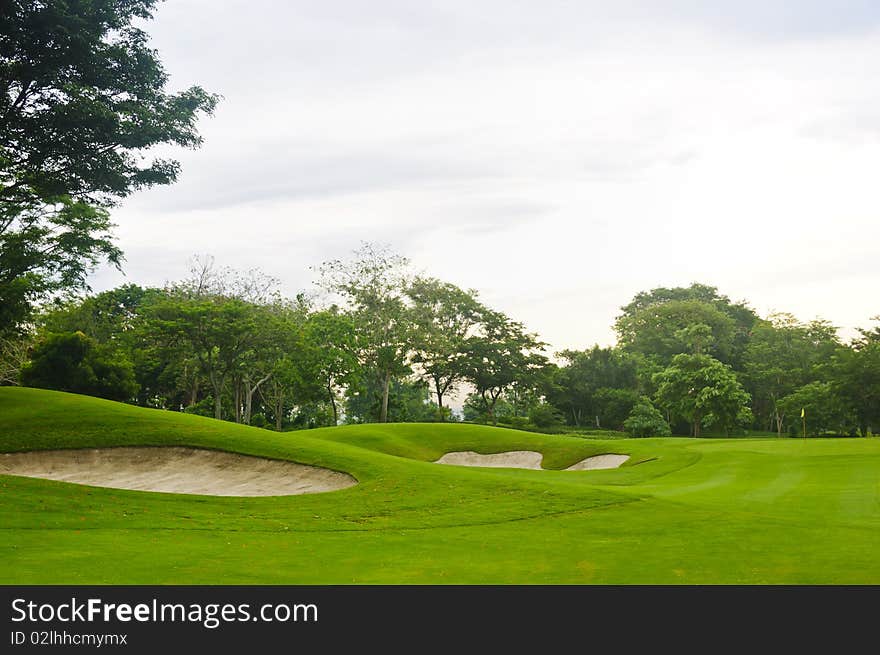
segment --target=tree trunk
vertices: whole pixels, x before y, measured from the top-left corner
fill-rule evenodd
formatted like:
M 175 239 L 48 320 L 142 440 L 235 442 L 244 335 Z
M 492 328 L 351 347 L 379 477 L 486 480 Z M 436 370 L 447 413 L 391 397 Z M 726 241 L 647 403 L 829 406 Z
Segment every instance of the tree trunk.
M 193 382 L 190 392 L 190 398 L 188 406 L 193 407 L 198 401 L 198 395 L 199 387 L 198 378 L 196 377 Z
M 383 386 L 383 395 L 379 422 L 384 423 L 388 421 L 388 408 L 390 387 L 391 375 L 391 370 L 386 370 Z
M 500 390 L 497 395 L 490 392 L 491 402 L 489 405 L 489 414 L 491 418 L 492 424 L 497 427 L 497 419 L 495 413 L 495 408 L 497 401 L 501 394 Z
M 235 408 L 234 409 L 234 418 L 235 422 L 240 424 L 242 421 L 242 379 L 237 376 L 233 380 L 233 399 Z
M 278 432 L 282 431 L 283 405 L 284 399 L 282 391 L 279 389 L 276 396 L 275 405 L 275 417 L 276 429 Z
M 332 383 L 328 382 L 326 389 L 330 400 L 333 412 L 333 424 L 334 426 L 338 425 L 338 412 L 336 403 L 335 394 L 332 387 Z
M 441 390 L 439 382 L 435 378 L 435 385 L 436 393 L 438 401 L 438 411 L 439 417 L 441 422 L 446 420 L 443 413 L 443 403 L 442 401 L 443 397 L 443 393 Z
M 271 378 L 272 374 L 269 373 L 251 386 L 249 379 L 245 378 L 245 400 L 244 423 L 250 426 L 252 414 L 252 402 L 254 394 L 257 392 L 261 385 Z
M 250 425 L 251 419 L 253 395 L 257 388 L 251 388 L 248 381 L 245 388 L 245 403 L 243 421 L 245 424 Z
M 486 396 L 486 392 L 481 390 L 480 394 L 481 398 L 482 398 L 487 411 L 487 417 L 490 421 L 494 419 L 494 403 L 490 405 L 489 401 Z
M 214 409 L 215 419 L 222 420 L 222 380 L 218 379 L 216 373 L 211 373 L 210 378 L 214 399 Z
M 694 421 L 693 427 L 694 437 L 699 439 L 701 435 L 701 415 L 696 415 Z

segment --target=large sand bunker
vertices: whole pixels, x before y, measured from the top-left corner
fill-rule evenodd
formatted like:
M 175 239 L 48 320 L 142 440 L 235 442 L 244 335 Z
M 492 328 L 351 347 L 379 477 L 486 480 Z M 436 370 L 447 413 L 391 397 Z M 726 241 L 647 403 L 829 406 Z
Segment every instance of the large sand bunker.
M 530 469 L 541 470 L 543 456 L 540 452 L 532 451 L 510 451 L 492 454 L 482 454 L 472 451 L 459 451 L 446 453 L 435 463 L 469 466 Z M 629 455 L 604 454 L 586 458 L 563 470 L 574 471 L 608 469 L 616 468 L 629 459 Z
M 42 478 L 88 485 L 132 490 L 220 496 L 263 496 L 292 495 L 332 491 L 356 485 L 356 479 L 347 474 L 327 469 L 284 461 L 211 450 L 176 447 L 120 447 L 114 448 L 41 451 L 0 454 L 0 474 Z

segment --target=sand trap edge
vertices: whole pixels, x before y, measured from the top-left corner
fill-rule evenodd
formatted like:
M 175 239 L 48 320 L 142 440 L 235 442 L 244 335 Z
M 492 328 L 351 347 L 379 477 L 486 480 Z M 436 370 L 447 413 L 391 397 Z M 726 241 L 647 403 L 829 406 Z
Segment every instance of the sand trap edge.
M 338 491 L 357 485 L 359 481 L 349 473 L 288 460 L 202 447 L 153 445 L 149 446 L 116 446 L 85 448 L 36 450 L 0 453 L 0 474 L 65 482 L 87 486 L 147 492 L 223 497 L 254 497 L 287 496 Z

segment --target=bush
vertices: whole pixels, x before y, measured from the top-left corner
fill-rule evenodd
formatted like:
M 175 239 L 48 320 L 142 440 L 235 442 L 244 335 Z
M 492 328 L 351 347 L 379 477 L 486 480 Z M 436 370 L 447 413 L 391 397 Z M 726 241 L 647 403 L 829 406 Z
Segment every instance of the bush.
M 540 404 L 533 407 L 529 412 L 529 421 L 534 425 L 541 428 L 546 428 L 561 425 L 565 419 L 561 414 L 554 406 L 547 404 Z
M 656 409 L 647 397 L 642 397 L 636 404 L 629 416 L 624 422 L 624 427 L 631 436 L 636 437 L 671 436 L 670 428 L 660 411 Z

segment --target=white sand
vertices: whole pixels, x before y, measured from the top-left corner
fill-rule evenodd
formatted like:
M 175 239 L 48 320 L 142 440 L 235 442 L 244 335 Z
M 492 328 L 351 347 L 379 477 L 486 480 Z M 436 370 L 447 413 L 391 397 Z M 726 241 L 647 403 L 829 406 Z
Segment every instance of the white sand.
M 482 454 L 471 451 L 448 452 L 434 463 L 467 466 L 515 468 L 542 470 L 541 464 L 543 456 L 540 452 L 532 451 L 510 451 L 492 454 Z M 575 471 L 609 469 L 617 468 L 629 459 L 629 455 L 604 454 L 586 458 L 563 470 Z
M 121 489 L 221 496 L 261 496 L 292 495 L 332 491 L 356 485 L 356 479 L 347 474 L 327 469 L 290 462 L 218 451 L 178 447 L 120 447 L 116 448 L 59 450 L 0 454 L 0 473 Z
M 537 469 L 541 469 L 543 455 L 539 452 L 531 451 L 511 451 L 493 454 L 482 454 L 472 451 L 458 451 L 444 454 L 436 463 L 466 466 Z
M 593 470 L 611 469 L 620 467 L 625 462 L 629 459 L 629 455 L 607 454 L 600 455 L 589 457 L 565 469 L 570 471 Z

